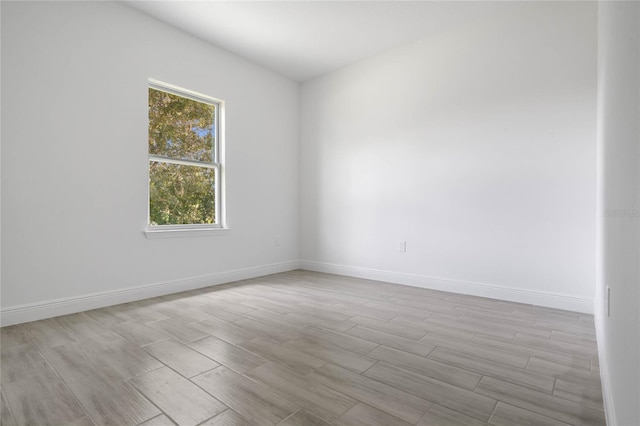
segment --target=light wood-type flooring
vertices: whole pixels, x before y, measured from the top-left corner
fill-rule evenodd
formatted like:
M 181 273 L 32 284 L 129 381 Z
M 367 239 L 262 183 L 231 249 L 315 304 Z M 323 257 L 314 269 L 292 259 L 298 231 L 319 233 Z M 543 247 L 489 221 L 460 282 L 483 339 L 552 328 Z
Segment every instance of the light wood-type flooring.
M 601 425 L 605 424 L 593 320 L 592 316 L 565 311 L 359 279 L 301 271 L 290 272 L 3 328 L 1 332 L 1 425 L 198 425 L 317 426 L 496 425 Z

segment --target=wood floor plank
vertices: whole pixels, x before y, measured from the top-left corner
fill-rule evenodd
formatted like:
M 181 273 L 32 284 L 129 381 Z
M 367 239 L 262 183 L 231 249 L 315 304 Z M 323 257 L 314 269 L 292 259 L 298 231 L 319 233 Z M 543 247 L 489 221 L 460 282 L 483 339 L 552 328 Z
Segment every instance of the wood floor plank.
M 24 324 L 24 326 L 27 330 L 30 340 L 42 349 L 43 348 L 59 346 L 76 342 L 77 340 L 72 334 L 53 319 L 45 319 Z
M 451 314 L 455 313 L 454 309 L 458 306 L 453 303 L 436 298 L 422 296 L 410 295 L 408 299 L 404 297 L 395 297 L 390 300 L 399 306 L 404 306 L 423 310 L 430 313 L 442 313 Z
M 466 318 L 463 316 L 456 318 L 452 318 L 449 316 L 444 316 L 434 315 L 423 321 L 429 324 L 435 324 L 450 327 L 454 327 L 469 332 L 482 333 L 488 335 L 499 337 L 507 339 L 511 339 L 515 336 L 517 329 L 510 328 L 504 324 L 500 324 L 493 322 L 484 321 L 478 318 Z
M 283 345 L 287 347 L 292 348 L 325 361 L 360 373 L 363 372 L 377 362 L 376 360 L 338 347 L 317 339 L 302 338 L 290 341 Z
M 99 425 L 112 425 L 137 424 L 159 415 L 160 411 L 143 396 L 127 383 L 123 382 L 121 376 L 114 370 L 100 361 L 96 362 L 94 356 L 86 351 L 80 343 L 73 344 L 46 349 L 44 355 L 68 386 L 95 423 Z
M 531 372 L 524 369 L 482 359 L 459 352 L 441 348 L 438 348 L 427 357 L 444 363 L 457 366 L 480 374 L 489 376 L 545 392 L 551 393 L 554 386 L 554 378 Z
M 269 361 L 262 357 L 237 346 L 231 344 L 211 336 L 191 343 L 190 342 L 189 346 L 211 359 L 241 374 L 242 374 Z
M 588 347 L 581 345 L 558 340 L 541 338 L 518 332 L 513 339 L 514 342 L 528 346 L 531 346 L 549 351 L 553 351 L 586 357 L 594 356 L 597 355 L 597 349 L 595 345 L 592 347 Z
M 175 423 L 169 419 L 166 415 L 162 414 L 142 423 L 137 426 L 175 426 Z
M 169 338 L 169 335 L 161 331 L 139 322 L 135 321 L 129 321 L 127 322 L 119 323 L 111 327 L 112 330 L 127 340 L 139 346 L 142 346 L 158 342 Z
M 333 305 L 337 308 L 342 312 L 349 312 L 353 315 L 359 318 L 366 318 L 378 321 L 382 321 L 385 322 L 395 317 L 396 315 L 395 313 L 385 312 L 371 307 L 367 307 L 362 304 L 356 303 L 349 303 L 344 300 L 336 299 L 336 303 Z
M 149 307 L 152 309 L 176 320 L 181 323 L 188 323 L 206 320 L 211 318 L 212 316 L 207 313 L 200 310 L 194 309 L 194 306 L 182 307 L 177 303 L 173 302 L 166 302 L 164 303 L 159 303 Z
M 259 425 L 275 425 L 299 409 L 295 404 L 264 386 L 248 379 L 222 366 L 194 378 L 194 382 L 221 401 L 236 412 Z
M 418 424 L 417 426 L 489 426 L 487 423 L 465 415 L 440 405 L 434 405 L 425 415 Z
M 35 376 L 44 376 L 52 378 L 56 377 L 56 373 L 42 355 L 39 349 L 33 344 L 25 344 L 20 346 L 2 347 L 1 356 L 2 362 L 0 371 L 1 373 L 1 383 L 4 385 L 20 380 Z
M 527 370 L 561 379 L 591 387 L 596 387 L 601 388 L 600 374 L 591 370 L 587 370 L 573 367 L 548 361 L 534 357 L 531 357 L 526 367 Z
M 433 350 L 435 346 L 425 343 L 419 342 L 392 334 L 360 326 L 357 326 L 345 331 L 345 334 L 358 337 L 382 345 L 420 356 L 425 356 Z
M 213 292 L 209 293 L 205 293 L 204 296 L 208 298 L 207 305 L 214 309 L 220 308 L 228 311 L 234 313 L 241 315 L 254 310 L 254 308 L 238 303 L 228 303 L 220 296 L 224 293 L 224 289 L 220 288 Z
M 108 339 L 96 338 L 83 343 L 84 350 L 96 360 L 101 362 L 109 366 L 125 380 L 137 375 L 153 370 L 162 366 L 163 364 L 139 347 L 119 337 Z
M 266 304 L 262 301 L 259 305 L 254 305 L 257 309 L 245 315 L 257 320 L 264 319 L 268 321 L 272 320 L 287 328 L 291 327 L 295 329 L 308 326 L 317 326 L 336 331 L 343 331 L 355 325 L 346 319 L 350 317 L 346 315 L 340 315 L 340 319 L 335 318 L 338 314 L 327 313 L 314 315 L 314 312 L 306 312 L 298 310 L 295 305 Z
M 305 312 L 309 312 L 320 317 L 324 316 L 331 319 L 341 320 L 348 319 L 353 316 L 352 312 L 332 304 L 333 300 L 325 301 L 320 297 L 316 297 L 312 300 L 308 300 L 303 303 L 298 304 L 298 307 Z
M 169 319 L 169 317 L 145 306 L 145 304 L 152 303 L 147 300 L 144 301 L 132 302 L 115 306 L 113 307 L 128 316 L 132 318 L 133 321 L 144 323 Z
M 2 385 L 7 398 L 7 401 L 17 425 L 42 425 L 47 424 L 64 425 L 85 416 L 85 413 L 67 386 L 58 377 L 32 376 L 25 379 Z
M 505 314 L 505 310 L 496 310 L 492 308 L 488 309 L 485 307 L 475 307 L 456 305 L 452 310 L 460 316 L 476 316 L 484 319 L 488 321 L 495 321 L 500 323 L 504 323 Z M 510 317 L 509 324 L 523 325 L 529 327 L 536 327 L 536 321 L 531 319 L 517 318 Z M 547 328 L 542 328 L 549 332 L 551 330 Z M 508 305 L 513 309 L 513 303 Z
M 16 424 L 15 420 L 11 411 L 3 390 L 0 386 L 0 425 L 5 426 L 15 426 Z
M 592 409 L 575 402 L 558 398 L 548 394 L 488 377 L 483 377 L 476 390 L 479 394 L 484 395 L 523 409 L 567 423 L 577 425 L 600 425 L 604 424 L 604 413 L 598 410 Z
M 520 344 L 511 340 L 507 340 L 485 335 L 479 334 L 473 338 L 473 342 L 492 348 L 495 348 L 503 351 L 525 356 L 531 356 L 565 365 L 583 369 L 590 370 L 591 364 L 589 357 L 573 355 L 561 352 L 551 351 L 533 346 L 529 346 Z
M 168 319 L 166 320 L 157 321 L 147 324 L 150 326 L 168 335 L 179 342 L 188 343 L 207 337 L 206 333 L 188 325 L 188 324 L 179 322 L 173 319 Z
M 580 315 L 576 313 L 566 311 L 556 310 L 550 308 L 534 307 L 524 308 L 526 307 L 520 307 L 513 310 L 511 314 L 516 317 L 536 320 L 540 320 L 553 323 L 564 324 L 568 324 L 580 326 Z
M 391 321 L 387 322 L 367 317 L 355 316 L 350 320 L 361 326 L 384 332 L 406 338 L 410 339 L 417 340 L 426 335 L 427 331 L 425 329 L 416 327 L 410 324 L 409 325 L 404 322 L 399 323 Z
M 206 313 L 211 317 L 212 316 L 224 321 L 232 322 L 243 318 L 243 314 L 236 313 L 229 310 L 224 309 L 220 304 L 207 303 L 196 307 L 193 309 Z
M 306 374 L 310 372 L 314 369 L 320 367 L 325 364 L 325 361 L 294 349 L 283 346 L 262 338 L 256 338 L 240 345 L 241 347 L 259 355 L 274 362 L 279 363 L 291 369 L 300 374 Z
M 28 344 L 34 344 L 34 343 L 28 332 L 27 326 L 24 324 L 20 324 L 18 325 L 8 326 L 0 328 L 0 344 L 3 349 L 7 349 L 16 346 Z
M 302 300 L 297 302 L 295 308 L 301 312 L 315 317 L 337 321 L 343 321 L 349 319 L 352 315 L 340 311 L 334 307 L 327 309 L 327 305 L 319 302 L 318 298 L 312 297 L 306 297 L 302 298 L 298 298 Z
M 280 324 L 267 320 L 263 317 L 260 321 L 249 318 L 244 318 L 234 323 L 237 326 L 255 334 L 262 336 L 263 338 L 271 340 L 281 344 L 300 337 L 300 334 L 295 329 L 295 328 L 285 324 Z
M 166 367 L 158 369 L 134 378 L 128 381 L 173 420 L 181 426 L 197 425 L 227 409 L 225 405 L 183 377 Z
M 532 306 L 528 304 L 527 304 L 512 302 L 507 301 L 497 300 L 495 305 L 494 307 L 494 311 L 498 311 L 502 312 L 509 313 L 513 312 L 514 310 L 523 306 Z
M 522 355 L 493 348 L 465 340 L 460 340 L 453 338 L 432 333 L 429 333 L 419 341 L 431 345 L 457 351 L 481 358 L 490 360 L 507 365 L 520 368 L 525 368 L 530 356 Z
M 117 324 L 125 322 L 132 321 L 133 319 L 132 317 L 112 306 L 102 308 L 90 310 L 85 312 L 89 317 L 103 325 L 103 326 L 110 327 Z
M 298 330 L 305 327 L 307 323 L 300 323 L 289 320 L 286 315 L 262 309 L 257 309 L 246 314 L 245 317 L 246 318 L 267 324 L 275 330 L 288 331 L 297 334 Z M 290 310 L 285 311 L 289 312 Z
M 470 340 L 478 333 L 475 331 L 462 328 L 448 325 L 446 321 L 440 322 L 433 322 L 428 319 L 423 321 L 417 321 L 411 318 L 397 317 L 389 322 L 399 327 L 412 327 L 420 330 L 424 333 L 422 337 L 428 333 L 434 333 L 462 340 Z
M 393 318 L 400 316 L 411 318 L 418 320 L 423 320 L 431 316 L 433 313 L 423 309 L 418 309 L 410 307 L 404 306 L 398 306 L 397 304 L 382 302 L 366 302 L 363 306 L 381 311 L 387 312 L 388 314 L 393 315 Z
M 231 409 L 228 409 L 222 413 L 203 423 L 199 426 L 259 426 L 261 425 L 252 422 L 247 419 Z
M 341 417 L 340 418 L 337 423 L 338 426 L 410 426 L 412 424 L 362 403 L 358 403 Z
M 77 419 L 72 422 L 65 425 L 66 426 L 95 426 L 95 424 L 91 419 L 91 418 L 87 416 L 80 417 L 82 418 Z
M 317 339 L 341 348 L 364 355 L 379 345 L 376 342 L 357 337 L 349 333 L 352 329 L 348 330 L 343 333 L 327 330 L 314 326 L 308 326 L 301 330 L 299 333 L 305 337 Z
M 550 337 L 552 339 L 580 345 L 585 346 L 591 348 L 597 348 L 597 344 L 595 336 L 589 333 L 580 333 L 580 334 L 563 331 L 552 330 Z
M 147 352 L 183 376 L 188 378 L 192 377 L 219 366 L 218 363 L 185 345 L 171 340 L 166 340 L 143 347 Z
M 190 326 L 207 334 L 230 343 L 233 344 L 238 344 L 254 338 L 258 336 L 258 334 L 252 332 L 239 327 L 231 323 L 218 319 L 210 319 L 208 320 L 191 323 Z
M 83 336 L 79 335 L 76 331 L 79 331 L 81 335 L 84 332 L 99 332 L 104 331 L 109 332 L 109 330 L 100 323 L 94 320 L 84 312 L 79 312 L 77 313 L 60 316 L 53 318 L 52 320 L 64 328 L 68 329 L 77 340 Z
M 312 373 L 312 377 L 327 386 L 335 390 L 408 422 L 415 424 L 430 407 L 431 403 L 421 398 L 394 387 L 339 367 L 328 364 Z
M 569 323 L 562 321 L 554 321 L 549 319 L 541 318 L 537 318 L 532 320 L 534 320 L 536 327 L 546 329 L 569 333 L 577 335 L 585 335 L 594 338 L 596 337 L 595 331 L 594 327 L 586 327 L 582 325 Z
M 286 318 L 293 323 L 302 324 L 308 326 L 313 325 L 335 331 L 342 332 L 354 326 L 356 324 L 348 320 L 343 320 L 339 321 L 330 319 L 326 319 L 321 317 L 294 312 L 285 315 Z
M 450 301 L 459 305 L 466 305 L 474 307 L 486 307 L 492 309 L 498 309 L 497 302 L 496 300 L 483 297 L 478 297 L 469 295 L 453 293 L 444 293 L 444 301 Z
M 287 304 L 280 303 L 272 299 L 268 299 L 261 297 L 260 293 L 254 290 L 250 293 L 259 297 L 257 297 L 244 294 L 240 302 L 245 305 L 255 309 L 250 312 L 246 313 L 245 316 L 251 316 L 248 314 L 253 314 L 257 311 L 269 312 L 282 315 L 292 312 L 292 307 Z
M 579 403 L 584 406 L 588 406 L 599 410 L 603 405 L 603 396 L 601 387 L 590 386 L 586 386 L 583 384 L 578 384 L 574 382 L 561 379 L 556 379 L 555 388 L 554 386 L 553 394 Z
M 487 316 L 483 314 L 473 313 L 464 313 L 458 317 L 459 324 L 469 323 L 481 325 L 482 329 L 476 329 L 476 331 L 486 334 L 488 329 L 500 330 L 506 334 L 512 335 L 516 332 L 522 332 L 530 335 L 547 338 L 551 336 L 551 330 L 540 327 L 536 327 L 534 321 L 517 321 L 517 320 L 506 322 L 505 323 L 504 318 L 498 318 L 491 316 Z
M 512 426 L 516 424 L 520 426 L 568 426 L 568 424 L 524 409 L 507 404 L 499 401 L 492 415 L 490 421 L 492 425 L 499 426 Z
M 473 390 L 480 381 L 482 375 L 461 368 L 428 358 L 418 356 L 386 347 L 380 346 L 369 353 L 369 356 L 378 360 L 394 365 L 403 369 L 454 385 L 469 390 Z
M 408 371 L 384 362 L 380 362 L 365 372 L 366 376 L 408 392 L 435 403 L 483 421 L 488 420 L 489 416 L 495 405 L 496 400 L 437 380 Z
M 296 412 L 281 422 L 278 426 L 331 426 L 330 424 L 308 412 L 303 409 Z
M 268 363 L 248 372 L 247 376 L 260 383 L 283 394 L 294 403 L 326 421 L 333 422 L 358 402 L 322 384 L 310 377 L 298 374 L 291 370 L 273 363 Z

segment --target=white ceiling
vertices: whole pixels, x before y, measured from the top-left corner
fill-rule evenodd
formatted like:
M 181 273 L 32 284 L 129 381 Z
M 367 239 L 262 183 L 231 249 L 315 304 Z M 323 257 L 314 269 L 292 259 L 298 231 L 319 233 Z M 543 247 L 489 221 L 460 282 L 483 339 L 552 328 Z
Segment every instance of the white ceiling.
M 197 37 L 298 81 L 308 80 L 359 60 L 420 39 L 495 11 L 499 4 L 494 2 L 464 1 L 146 1 L 124 0 L 128 5 Z

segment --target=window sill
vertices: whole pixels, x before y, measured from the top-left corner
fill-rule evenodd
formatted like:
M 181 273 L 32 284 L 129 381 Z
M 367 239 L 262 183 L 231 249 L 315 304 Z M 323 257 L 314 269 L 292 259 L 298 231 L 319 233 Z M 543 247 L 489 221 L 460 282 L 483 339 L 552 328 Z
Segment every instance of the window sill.
M 191 228 L 187 227 L 183 228 L 163 229 L 159 229 L 156 227 L 151 228 L 147 228 L 143 231 L 147 239 L 170 238 L 193 237 L 199 237 L 220 236 L 228 234 L 230 230 L 229 228 L 205 228 L 207 227 L 199 228 Z

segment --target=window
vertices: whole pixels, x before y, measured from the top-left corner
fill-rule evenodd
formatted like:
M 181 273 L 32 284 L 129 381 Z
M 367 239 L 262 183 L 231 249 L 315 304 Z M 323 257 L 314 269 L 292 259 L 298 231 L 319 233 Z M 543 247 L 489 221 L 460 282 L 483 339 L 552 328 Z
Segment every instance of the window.
M 224 225 L 221 202 L 221 165 L 220 154 L 221 116 L 222 102 L 209 97 L 150 80 L 148 92 L 149 122 L 148 135 L 149 197 L 149 212 L 147 232 L 221 229 Z

